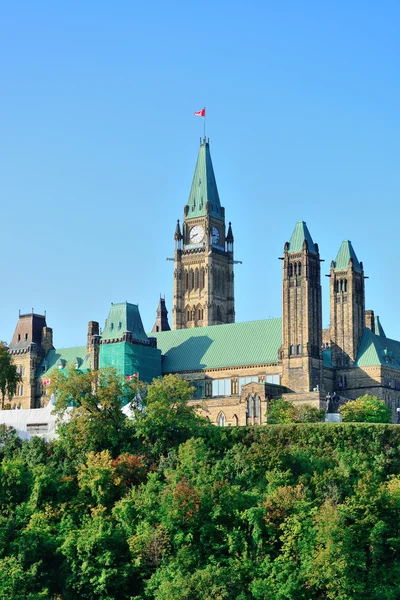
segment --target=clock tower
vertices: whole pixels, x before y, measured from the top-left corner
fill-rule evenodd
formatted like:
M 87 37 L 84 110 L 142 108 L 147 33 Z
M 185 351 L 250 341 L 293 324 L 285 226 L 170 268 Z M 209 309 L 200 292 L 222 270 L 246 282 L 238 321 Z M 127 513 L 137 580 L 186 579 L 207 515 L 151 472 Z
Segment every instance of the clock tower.
M 180 329 L 229 323 L 233 323 L 235 319 L 234 303 L 233 238 L 231 222 L 226 232 L 225 217 L 225 209 L 221 206 L 210 153 L 209 141 L 205 137 L 201 142 L 188 203 L 184 207 L 184 215 L 182 230 L 178 220 L 175 233 L 173 315 L 173 329 Z

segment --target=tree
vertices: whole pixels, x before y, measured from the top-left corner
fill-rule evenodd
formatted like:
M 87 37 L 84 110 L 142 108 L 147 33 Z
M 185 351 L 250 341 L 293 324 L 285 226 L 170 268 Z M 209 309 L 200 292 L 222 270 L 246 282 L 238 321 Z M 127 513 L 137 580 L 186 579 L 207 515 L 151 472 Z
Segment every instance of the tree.
M 19 383 L 22 381 L 21 376 L 17 371 L 17 367 L 12 362 L 12 358 L 5 343 L 0 341 L 0 382 L 1 404 L 1 409 L 4 409 L 5 402 L 5 398 L 7 395 L 10 401 L 15 394 Z
M 72 368 L 64 373 L 55 369 L 51 374 L 51 382 L 50 393 L 56 394 L 55 409 L 61 418 L 69 413 L 67 422 L 60 423 L 58 429 L 61 445 L 66 454 L 76 460 L 83 460 L 83 456 L 91 451 L 97 452 L 108 449 L 113 457 L 119 456 L 128 425 L 128 420 L 121 409 L 127 403 L 134 402 L 138 393 L 143 392 L 143 384 L 137 380 L 127 381 L 112 368 L 102 369 L 98 371 L 82 372 Z
M 325 410 L 319 409 L 309 404 L 303 404 L 296 406 L 292 403 L 282 398 L 281 398 L 270 401 L 267 413 L 267 423 L 272 424 L 299 423 L 314 423 L 324 421 Z
M 149 385 L 143 408 L 136 409 L 135 416 L 136 421 L 135 426 L 137 435 L 153 455 L 167 454 L 169 449 L 178 445 L 194 435 L 199 425 L 206 425 L 208 421 L 196 413 L 197 406 L 191 405 L 187 402 L 193 397 L 194 388 L 185 380 L 173 375 L 168 375 L 162 378 L 156 379 Z
M 358 422 L 381 423 L 391 423 L 391 411 L 384 401 L 380 400 L 375 396 L 366 394 L 353 401 L 348 402 L 341 408 L 342 418 L 343 422 Z

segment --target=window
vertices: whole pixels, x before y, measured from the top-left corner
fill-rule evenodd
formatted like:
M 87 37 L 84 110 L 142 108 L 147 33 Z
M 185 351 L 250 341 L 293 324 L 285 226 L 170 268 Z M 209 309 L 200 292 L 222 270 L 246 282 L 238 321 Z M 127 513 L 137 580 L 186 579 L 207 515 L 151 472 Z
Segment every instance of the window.
M 294 354 L 294 347 L 292 344 L 290 347 L 290 356 L 293 356 Z
M 302 275 L 301 274 L 301 264 L 299 261 L 298 266 L 298 276 Z
M 291 277 L 293 276 L 293 267 L 292 263 L 289 263 L 288 268 L 288 276 Z
M 297 353 L 298 355 L 301 354 L 302 348 L 300 344 L 298 345 L 297 346 Z
M 27 342 L 28 338 L 28 333 L 26 333 L 25 335 L 25 339 Z
M 239 378 L 239 392 L 238 390 L 239 396 L 241 393 L 242 387 L 248 383 L 254 382 L 258 382 L 258 376 L 256 375 L 252 376 L 242 377 Z
M 280 385 L 280 375 L 278 374 L 267 374 L 266 378 L 266 382 L 278 385 Z
M 226 421 L 225 416 L 223 412 L 222 411 L 219 415 L 218 420 L 218 425 L 221 426 L 225 426 Z
M 341 388 L 343 387 L 343 378 L 340 374 L 338 380 L 338 387 Z
M 234 415 L 233 416 L 232 421 L 234 426 L 238 426 L 238 418 L 236 414 Z
M 225 378 L 227 379 L 220 379 L 212 380 L 212 396 L 227 396 L 231 395 L 231 382 L 230 378 Z
M 30 423 L 32 424 L 27 424 L 27 433 L 32 434 L 30 435 L 35 435 L 48 432 L 48 423 Z
M 206 381 L 203 380 L 199 381 L 194 381 L 190 383 L 195 387 L 195 390 L 193 395 L 195 399 L 200 399 L 205 397 L 205 382 Z
M 18 334 L 18 342 L 21 341 L 21 334 Z
M 247 399 L 247 417 L 253 417 L 253 401 L 251 396 L 249 395 Z
M 340 303 L 341 300 L 339 295 L 338 297 L 337 295 L 336 299 L 336 303 Z
M 257 418 L 259 417 L 260 407 L 260 400 L 258 396 L 259 395 L 255 395 L 254 400 L 254 417 Z
M 231 382 L 231 395 L 237 395 L 238 393 L 238 379 L 232 379 Z

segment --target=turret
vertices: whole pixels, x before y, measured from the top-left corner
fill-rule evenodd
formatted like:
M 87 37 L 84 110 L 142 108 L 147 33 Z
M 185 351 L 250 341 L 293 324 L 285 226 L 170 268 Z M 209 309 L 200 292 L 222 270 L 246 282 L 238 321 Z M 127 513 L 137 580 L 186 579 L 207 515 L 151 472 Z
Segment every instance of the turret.
M 154 333 L 164 331 L 170 331 L 170 326 L 168 320 L 168 313 L 165 302 L 165 298 L 162 298 L 160 294 L 160 298 L 157 310 L 157 316 L 152 331 Z

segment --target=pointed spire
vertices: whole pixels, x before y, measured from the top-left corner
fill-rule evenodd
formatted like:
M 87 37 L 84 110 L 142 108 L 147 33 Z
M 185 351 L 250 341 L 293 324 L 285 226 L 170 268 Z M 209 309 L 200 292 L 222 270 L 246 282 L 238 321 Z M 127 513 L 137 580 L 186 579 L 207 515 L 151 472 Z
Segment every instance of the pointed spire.
M 386 337 L 385 333 L 382 326 L 380 322 L 379 316 L 375 315 L 375 331 L 374 329 L 375 334 L 382 337 Z
M 164 331 L 170 331 L 170 326 L 168 320 L 168 312 L 166 308 L 165 302 L 165 298 L 162 298 L 160 294 L 159 304 L 157 310 L 157 316 L 152 331 L 154 333 Z
M 228 230 L 226 238 L 227 243 L 228 242 L 233 242 L 234 240 L 232 229 L 231 222 L 229 222 Z
M 288 252 L 292 253 L 295 252 L 299 252 L 303 250 L 305 245 L 311 253 L 317 254 L 318 250 L 313 241 L 310 233 L 305 222 L 303 221 L 298 221 L 296 224 L 289 242 Z
M 180 226 L 180 222 L 178 218 L 175 231 L 174 238 L 177 242 L 178 241 L 182 239 L 182 236 Z
M 211 215 L 222 220 L 223 218 L 223 210 L 221 206 L 216 181 L 209 148 L 209 141 L 204 138 L 201 142 L 196 165 L 186 212 L 185 213 L 187 218 L 202 216 L 206 216 L 207 212 Z
M 342 243 L 336 258 L 335 263 L 334 269 L 338 271 L 339 270 L 347 270 L 351 260 L 352 262 L 353 268 L 355 271 L 362 272 L 362 266 L 358 260 L 351 242 L 352 241 L 346 240 L 342 242 Z

